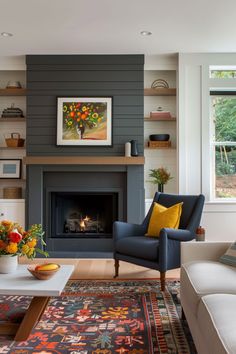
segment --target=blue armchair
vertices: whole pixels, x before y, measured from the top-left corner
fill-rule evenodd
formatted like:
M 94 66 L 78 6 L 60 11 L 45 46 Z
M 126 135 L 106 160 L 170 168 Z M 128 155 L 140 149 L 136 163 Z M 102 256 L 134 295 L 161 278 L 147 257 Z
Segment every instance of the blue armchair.
M 161 285 L 161 290 L 165 291 L 165 279 L 166 271 L 180 267 L 180 242 L 194 240 L 197 227 L 199 226 L 205 199 L 203 195 L 176 195 L 161 193 L 156 193 L 154 197 L 153 201 L 163 205 L 169 207 L 177 203 L 183 202 L 182 211 L 180 222 L 179 229 L 163 228 L 161 230 L 159 238 L 145 236 L 148 226 L 153 207 L 153 203 L 146 217 L 141 225 L 131 224 L 118 221 L 114 223 L 113 229 L 114 245 L 115 277 L 117 277 L 119 272 L 119 260 L 128 262 L 160 271 Z

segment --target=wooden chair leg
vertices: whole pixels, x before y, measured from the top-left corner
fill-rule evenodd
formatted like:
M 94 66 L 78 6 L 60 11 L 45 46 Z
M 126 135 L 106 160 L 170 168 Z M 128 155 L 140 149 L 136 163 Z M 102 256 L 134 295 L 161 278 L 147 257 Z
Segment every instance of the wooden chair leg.
M 186 320 L 185 314 L 183 308 L 181 310 L 181 318 L 182 320 Z
M 161 291 L 165 291 L 165 278 L 166 272 L 162 272 L 160 273 L 161 287 Z
M 114 265 L 115 269 L 115 273 L 114 278 L 118 277 L 119 273 L 119 260 L 115 259 Z

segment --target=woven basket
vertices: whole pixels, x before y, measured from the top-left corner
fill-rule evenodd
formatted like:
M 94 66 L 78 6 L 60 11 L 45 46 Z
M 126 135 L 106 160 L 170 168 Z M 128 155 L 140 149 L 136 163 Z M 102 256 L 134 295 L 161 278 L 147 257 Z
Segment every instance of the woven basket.
M 6 199 L 21 199 L 22 197 L 22 188 L 20 187 L 7 187 L 3 188 L 3 198 Z
M 11 137 L 9 138 L 5 138 L 6 144 L 9 147 L 23 147 L 24 145 L 25 139 L 20 138 L 20 134 L 18 133 L 11 133 Z
M 148 147 L 153 148 L 170 148 L 171 146 L 171 141 L 148 141 Z

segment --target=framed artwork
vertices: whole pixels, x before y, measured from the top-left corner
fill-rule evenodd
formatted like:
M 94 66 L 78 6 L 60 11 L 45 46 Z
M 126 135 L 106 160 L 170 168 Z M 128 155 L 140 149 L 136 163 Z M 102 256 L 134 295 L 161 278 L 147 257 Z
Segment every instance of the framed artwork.
M 112 97 L 58 97 L 57 100 L 57 145 L 80 146 L 112 146 Z
M 10 179 L 8 178 L 16 179 L 20 179 L 21 177 L 21 159 L 0 159 L 0 178 L 3 179 Z

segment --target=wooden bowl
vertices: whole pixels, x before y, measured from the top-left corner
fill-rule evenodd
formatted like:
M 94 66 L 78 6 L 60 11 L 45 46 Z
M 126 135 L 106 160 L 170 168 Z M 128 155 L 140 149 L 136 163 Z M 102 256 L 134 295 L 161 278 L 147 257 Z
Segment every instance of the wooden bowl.
M 58 263 L 58 267 L 57 269 L 49 270 L 35 270 L 35 268 L 37 265 L 36 263 L 35 265 L 31 265 L 27 267 L 28 271 L 36 278 L 40 280 L 47 280 L 54 276 L 59 269 L 60 269 L 60 265 Z

